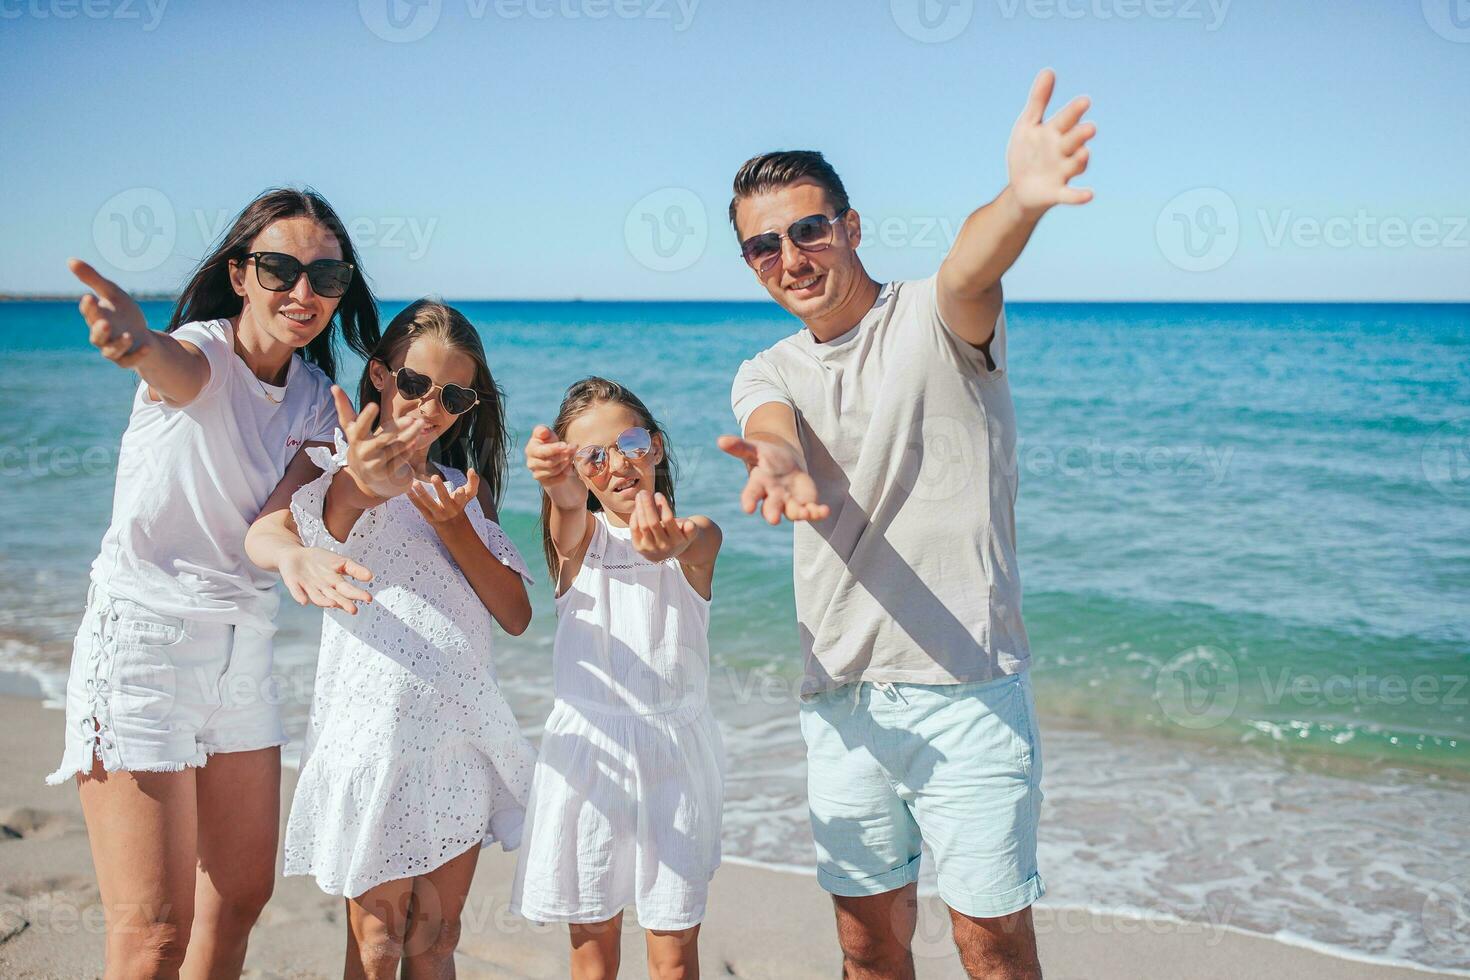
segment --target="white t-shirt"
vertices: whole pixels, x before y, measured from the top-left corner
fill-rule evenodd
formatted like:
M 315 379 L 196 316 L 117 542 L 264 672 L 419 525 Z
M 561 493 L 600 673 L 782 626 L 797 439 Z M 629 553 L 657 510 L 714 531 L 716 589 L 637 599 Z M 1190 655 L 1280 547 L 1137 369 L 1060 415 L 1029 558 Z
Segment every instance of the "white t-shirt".
M 275 576 L 256 567 L 244 554 L 245 533 L 305 442 L 330 442 L 337 420 L 327 375 L 297 355 L 292 357 L 284 387 L 262 383 L 234 351 L 232 324 L 227 318 L 181 325 L 172 336 L 198 346 L 210 363 L 210 378 L 195 400 L 178 409 L 149 397 L 146 383 L 139 384 L 119 454 L 112 520 L 92 569 L 92 580 L 100 589 L 168 615 L 272 630 L 279 599 L 273 589 Z
M 824 520 L 794 526 L 794 592 L 805 661 L 803 696 L 862 680 L 942 685 L 985 680 L 1022 671 L 1029 665 L 1029 646 L 1022 618 L 1014 516 L 1017 482 L 1015 417 L 1007 379 L 1005 315 L 999 314 L 988 355 L 950 331 L 938 312 L 936 279 L 887 284 L 858 325 L 822 344 L 804 328 L 742 364 L 732 388 L 732 407 L 743 430 L 755 408 L 772 401 L 792 406 L 809 473 L 832 513 Z

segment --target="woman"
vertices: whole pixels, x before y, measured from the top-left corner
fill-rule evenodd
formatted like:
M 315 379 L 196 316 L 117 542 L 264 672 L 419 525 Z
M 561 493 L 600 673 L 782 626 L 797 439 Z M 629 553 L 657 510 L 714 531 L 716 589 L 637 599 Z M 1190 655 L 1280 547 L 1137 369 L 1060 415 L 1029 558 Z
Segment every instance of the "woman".
M 47 782 L 77 781 L 107 918 L 107 977 L 240 974 L 250 929 L 272 891 L 277 843 L 282 728 L 270 685 L 275 599 L 272 576 L 251 565 L 244 552 L 245 532 L 261 511 L 287 506 L 293 491 L 319 474 L 304 449 L 329 442 L 337 418 L 330 394 L 336 337 L 364 356 L 379 340 L 376 308 L 343 225 L 326 201 L 312 192 L 272 189 L 249 204 L 188 282 L 165 331 L 150 330 L 136 302 L 82 261 L 71 260 L 73 274 L 94 291 L 79 304 L 93 343 L 105 357 L 141 377 L 120 451 L 112 520 L 93 567 L 87 609 L 76 640 L 67 693 L 64 761 Z M 297 576 L 323 591 L 359 594 L 341 575 L 363 571 L 320 549 L 294 555 Z

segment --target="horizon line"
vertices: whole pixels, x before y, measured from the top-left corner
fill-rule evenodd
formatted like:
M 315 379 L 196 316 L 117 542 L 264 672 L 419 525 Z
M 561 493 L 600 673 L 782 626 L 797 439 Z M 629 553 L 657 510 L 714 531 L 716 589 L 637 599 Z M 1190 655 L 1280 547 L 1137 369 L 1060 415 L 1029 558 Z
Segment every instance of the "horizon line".
M 1470 298 L 1364 298 L 1342 299 L 1298 297 L 1284 298 L 1106 298 L 1040 299 L 1023 297 L 1005 300 L 1006 304 L 1043 305 L 1470 305 Z M 432 298 L 451 303 L 552 304 L 662 304 L 677 305 L 704 304 L 778 306 L 768 298 L 566 297 L 446 297 L 441 294 L 430 294 Z M 0 290 L 0 303 L 77 302 L 86 293 L 9 293 Z M 159 292 L 139 292 L 131 295 L 139 302 L 176 302 L 179 294 Z M 411 303 L 424 296 L 405 297 L 381 296 L 376 298 L 379 304 Z

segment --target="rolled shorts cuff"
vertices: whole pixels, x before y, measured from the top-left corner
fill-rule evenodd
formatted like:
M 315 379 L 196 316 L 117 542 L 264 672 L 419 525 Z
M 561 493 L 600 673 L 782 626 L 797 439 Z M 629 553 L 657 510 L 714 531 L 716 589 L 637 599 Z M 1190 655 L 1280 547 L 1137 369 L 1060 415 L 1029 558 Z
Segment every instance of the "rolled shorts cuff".
M 903 865 L 876 875 L 861 877 L 853 877 L 832 871 L 819 865 L 817 871 L 819 885 L 827 892 L 844 897 L 861 897 L 880 894 L 900 888 L 918 880 L 922 856 L 917 855 Z
M 975 918 L 994 918 L 1013 914 L 1031 906 L 1046 893 L 1044 882 L 1039 873 L 1034 873 L 1025 882 L 1009 890 L 977 892 L 940 877 L 937 883 L 940 896 L 951 909 L 961 914 Z

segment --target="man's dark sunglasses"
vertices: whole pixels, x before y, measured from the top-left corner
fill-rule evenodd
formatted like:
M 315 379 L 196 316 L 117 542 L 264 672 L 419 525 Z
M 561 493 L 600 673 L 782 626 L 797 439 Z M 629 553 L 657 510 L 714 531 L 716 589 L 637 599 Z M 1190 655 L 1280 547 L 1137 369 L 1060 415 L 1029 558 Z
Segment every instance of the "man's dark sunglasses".
M 277 292 L 286 292 L 292 289 L 304 271 L 314 292 L 322 297 L 337 298 L 344 295 L 353 278 L 354 264 L 340 260 L 320 259 L 305 265 L 295 257 L 285 253 L 273 252 L 253 252 L 246 255 L 246 260 L 254 259 L 258 283 L 265 289 Z
M 776 231 L 769 231 L 750 237 L 741 243 L 741 252 L 746 262 L 761 275 L 769 272 L 780 258 L 782 238 L 788 239 L 801 250 L 808 252 L 822 251 L 831 245 L 834 233 L 832 228 L 847 212 L 849 208 L 843 208 L 831 217 L 821 214 L 813 214 L 797 220 L 788 227 L 784 235 Z

